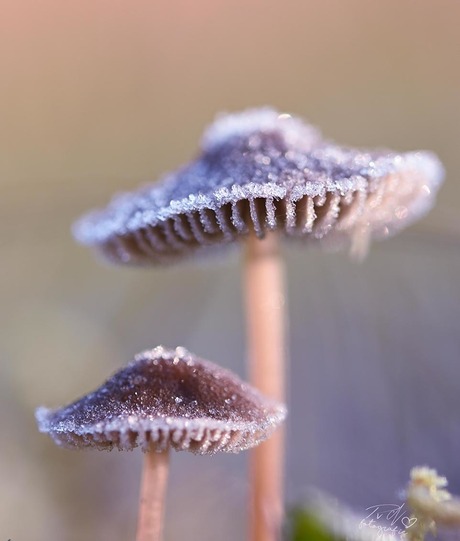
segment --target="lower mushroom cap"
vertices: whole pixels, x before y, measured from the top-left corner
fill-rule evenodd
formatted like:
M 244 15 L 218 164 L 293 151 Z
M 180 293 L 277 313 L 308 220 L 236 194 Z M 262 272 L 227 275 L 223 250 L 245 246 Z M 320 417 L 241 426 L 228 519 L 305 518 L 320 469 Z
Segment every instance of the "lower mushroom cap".
M 58 445 L 69 448 L 82 448 L 113 449 L 128 450 L 139 446 L 144 450 L 161 451 L 169 447 L 179 450 L 187 450 L 202 454 L 220 451 L 237 452 L 255 446 L 268 437 L 278 424 L 285 420 L 286 407 L 265 398 L 257 391 L 243 382 L 230 371 L 222 369 L 211 363 L 197 358 L 182 348 L 171 351 L 161 347 L 137 356 L 133 362 L 106 381 L 100 388 L 68 406 L 55 410 L 37 408 L 36 417 L 40 431 L 48 433 Z

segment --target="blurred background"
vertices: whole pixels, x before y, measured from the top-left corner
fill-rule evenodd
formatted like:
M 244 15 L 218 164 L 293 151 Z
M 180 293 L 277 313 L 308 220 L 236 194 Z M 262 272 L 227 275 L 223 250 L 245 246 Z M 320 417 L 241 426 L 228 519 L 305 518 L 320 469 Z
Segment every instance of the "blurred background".
M 460 493 L 460 232 L 459 199 L 460 72 L 458 68 L 460 3 L 455 0 L 429 0 L 218 1 L 203 0 L 166 2 L 89 0 L 76 2 L 5 0 L 0 19 L 0 239 L 2 255 L 0 270 L 0 540 L 120 541 L 134 538 L 142 453 L 69 452 L 58 448 L 35 428 L 34 410 L 38 405 L 59 406 L 91 390 L 138 352 L 158 344 L 180 345 L 245 375 L 245 347 L 238 252 L 220 259 L 163 270 L 115 269 L 99 263 L 88 250 L 72 242 L 71 223 L 90 207 L 103 205 L 114 192 L 133 188 L 188 160 L 196 151 L 201 132 L 217 113 L 267 104 L 306 117 L 330 137 L 349 145 L 393 147 L 402 150 L 426 148 L 437 152 L 447 168 L 447 178 L 434 211 L 423 221 L 391 240 L 374 245 L 364 264 L 351 263 L 346 253 L 332 255 L 286 247 L 290 313 L 290 401 L 287 503 L 301 502 L 311 485 L 324 489 L 359 511 L 379 503 L 397 503 L 411 466 L 425 462 L 449 477 L 452 490 Z M 168 499 L 166 539 L 243 540 L 246 521 L 246 455 L 199 457 L 174 454 Z

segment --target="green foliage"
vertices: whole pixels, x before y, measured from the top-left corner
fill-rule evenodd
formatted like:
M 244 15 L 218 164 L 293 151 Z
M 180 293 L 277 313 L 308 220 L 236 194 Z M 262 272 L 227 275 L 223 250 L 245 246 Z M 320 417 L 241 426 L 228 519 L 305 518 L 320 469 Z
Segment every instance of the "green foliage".
M 285 537 L 285 541 L 344 541 L 343 538 L 339 537 L 328 531 L 324 527 L 312 513 L 308 510 L 303 508 L 297 507 L 292 510 L 288 515 L 287 526 L 287 533 Z

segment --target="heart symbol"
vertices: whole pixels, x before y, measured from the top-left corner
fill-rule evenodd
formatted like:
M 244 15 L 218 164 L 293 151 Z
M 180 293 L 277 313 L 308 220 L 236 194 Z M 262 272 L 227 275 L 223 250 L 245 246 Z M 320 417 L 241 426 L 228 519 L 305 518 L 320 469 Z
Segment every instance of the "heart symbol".
M 415 517 L 410 518 L 406 516 L 407 517 L 403 517 L 401 520 L 402 525 L 407 529 L 414 525 L 417 522 L 417 518 Z

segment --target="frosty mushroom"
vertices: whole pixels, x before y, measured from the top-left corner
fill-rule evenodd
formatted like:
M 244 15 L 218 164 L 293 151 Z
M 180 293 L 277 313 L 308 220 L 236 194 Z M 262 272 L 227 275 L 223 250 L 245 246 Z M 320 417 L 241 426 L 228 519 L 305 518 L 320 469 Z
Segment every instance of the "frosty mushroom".
M 299 119 L 268 109 L 259 109 L 220 117 L 204 134 L 199 156 L 189 164 L 136 192 L 117 195 L 106 209 L 94 211 L 75 223 L 74 234 L 80 242 L 94 247 L 111 261 L 124 264 L 141 264 L 170 263 L 247 237 L 251 233 L 261 239 L 271 231 L 317 243 L 327 239 L 332 244 L 349 246 L 358 231 L 365 229 L 370 238 L 386 238 L 423 216 L 431 207 L 443 177 L 443 168 L 434 154 L 422 151 L 403 153 L 378 150 L 360 150 L 339 146 L 322 138 L 319 132 Z
M 285 418 L 285 406 L 264 397 L 256 390 L 242 381 L 234 374 L 208 361 L 200 359 L 182 348 L 171 350 L 159 347 L 137 355 L 134 361 L 115 374 L 96 390 L 71 404 L 56 410 L 37 408 L 36 417 L 40 431 L 49 434 L 58 445 L 68 448 L 80 449 L 85 448 L 129 450 L 140 446 L 145 454 L 137 537 L 137 541 L 161 541 L 162 535 L 164 496 L 167 478 L 169 449 L 185 450 L 201 454 L 212 454 L 220 451 L 237 452 L 255 446 L 268 437 Z
M 398 153 L 389 151 L 357 150 L 339 146 L 323 139 L 318 131 L 296 118 L 268 109 L 259 109 L 221 117 L 204 133 L 199 156 L 189 164 L 135 193 L 117 196 L 106 209 L 89 214 L 76 224 L 74 232 L 78 240 L 97 249 L 105 257 L 115 263 L 145 265 L 170 263 L 239 241 L 246 244 L 245 278 L 251 382 L 263 392 L 278 400 L 285 401 L 284 293 L 282 260 L 279 251 L 279 235 L 317 244 L 349 248 L 358 255 L 363 254 L 371 238 L 386 238 L 423 216 L 431 207 L 443 178 L 443 169 L 438 159 L 429 152 Z M 279 537 L 281 520 L 283 443 L 281 433 L 256 450 L 257 456 L 253 459 L 252 539 L 256 541 L 273 541 Z

